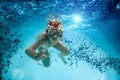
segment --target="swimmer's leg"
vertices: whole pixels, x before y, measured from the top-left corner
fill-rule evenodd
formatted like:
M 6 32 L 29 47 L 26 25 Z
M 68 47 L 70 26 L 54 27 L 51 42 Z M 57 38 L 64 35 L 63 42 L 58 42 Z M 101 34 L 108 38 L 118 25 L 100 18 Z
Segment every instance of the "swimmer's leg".
M 42 62 L 44 67 L 49 67 L 50 65 L 50 54 L 48 50 L 41 47 L 39 48 L 38 49 L 39 53 L 42 51 L 44 51 L 44 53 L 47 57 L 42 59 Z M 40 58 L 41 60 L 41 57 Z
M 47 56 L 47 58 L 42 59 L 42 64 L 43 62 L 44 67 L 49 67 L 50 65 L 50 54 L 48 50 L 46 50 L 45 53 Z

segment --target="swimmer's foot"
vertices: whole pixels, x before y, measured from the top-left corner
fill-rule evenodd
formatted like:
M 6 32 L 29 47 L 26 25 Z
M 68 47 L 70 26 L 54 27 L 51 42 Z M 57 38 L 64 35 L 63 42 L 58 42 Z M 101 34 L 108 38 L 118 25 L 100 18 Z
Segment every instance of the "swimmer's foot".
M 67 63 L 63 55 L 62 54 L 58 54 L 59 58 L 60 57 L 64 64 L 68 64 Z

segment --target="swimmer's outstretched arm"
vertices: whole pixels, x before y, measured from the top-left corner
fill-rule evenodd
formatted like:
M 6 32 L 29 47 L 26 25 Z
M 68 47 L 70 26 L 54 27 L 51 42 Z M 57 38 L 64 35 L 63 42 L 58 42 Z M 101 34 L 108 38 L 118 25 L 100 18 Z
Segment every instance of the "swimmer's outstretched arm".
M 60 41 L 53 47 L 55 48 L 61 52 L 59 55 L 59 56 L 62 60 L 65 64 L 66 62 L 64 58 L 64 56 L 66 56 L 70 54 L 70 52 L 68 48 Z

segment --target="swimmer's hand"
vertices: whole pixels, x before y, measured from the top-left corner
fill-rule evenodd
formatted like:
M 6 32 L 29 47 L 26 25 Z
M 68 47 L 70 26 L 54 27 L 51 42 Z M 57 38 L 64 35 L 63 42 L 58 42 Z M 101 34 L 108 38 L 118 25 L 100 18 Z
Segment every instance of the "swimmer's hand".
M 39 60 L 40 59 L 47 58 L 47 54 L 46 56 L 43 50 L 41 51 L 37 54 L 37 59 Z
M 67 63 L 63 55 L 62 54 L 58 54 L 59 58 L 60 57 L 64 64 L 68 64 Z

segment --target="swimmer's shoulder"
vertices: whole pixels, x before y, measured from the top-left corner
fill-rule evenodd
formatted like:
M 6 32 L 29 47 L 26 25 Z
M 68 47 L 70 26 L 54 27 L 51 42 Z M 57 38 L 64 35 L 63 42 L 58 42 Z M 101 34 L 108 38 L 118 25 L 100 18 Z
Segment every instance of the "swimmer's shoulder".
M 48 41 L 48 36 L 47 38 L 46 32 L 41 33 L 39 36 L 38 34 L 37 40 L 45 42 Z

